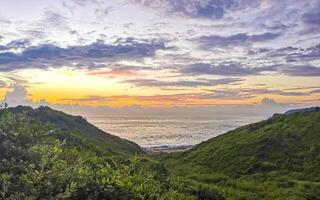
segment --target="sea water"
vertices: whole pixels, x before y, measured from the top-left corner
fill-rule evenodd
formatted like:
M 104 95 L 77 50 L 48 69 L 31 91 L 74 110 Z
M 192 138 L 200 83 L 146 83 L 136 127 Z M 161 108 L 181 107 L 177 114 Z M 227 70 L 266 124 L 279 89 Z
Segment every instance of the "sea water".
M 234 117 L 230 116 L 226 117 L 204 116 L 187 117 L 183 116 L 149 115 L 140 116 L 132 115 L 133 116 L 123 115 L 91 114 L 86 116 L 88 121 L 106 132 L 134 142 L 143 147 L 159 147 L 164 146 L 173 147 L 190 145 L 194 145 L 227 132 L 241 126 L 261 120 L 261 116 L 252 117 L 244 116 L 243 117 L 239 116 Z

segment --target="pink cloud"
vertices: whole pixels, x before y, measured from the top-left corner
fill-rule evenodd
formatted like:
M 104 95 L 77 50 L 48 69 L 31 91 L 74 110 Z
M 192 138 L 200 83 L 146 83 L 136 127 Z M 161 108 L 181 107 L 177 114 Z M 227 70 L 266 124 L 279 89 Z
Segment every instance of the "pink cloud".
M 94 71 L 87 74 L 92 75 L 104 75 L 121 76 L 133 76 L 137 75 L 137 73 L 127 69 L 114 68 L 116 69 L 105 70 L 99 71 Z

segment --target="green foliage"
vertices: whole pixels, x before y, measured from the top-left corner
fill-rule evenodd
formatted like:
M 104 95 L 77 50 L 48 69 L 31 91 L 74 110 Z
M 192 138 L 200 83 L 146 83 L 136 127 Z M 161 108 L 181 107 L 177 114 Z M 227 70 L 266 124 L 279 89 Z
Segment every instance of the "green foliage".
M 245 200 L 268 199 L 279 200 L 285 199 L 294 200 L 318 200 L 320 195 L 320 111 L 294 113 L 289 115 L 276 115 L 268 120 L 242 127 L 205 142 L 186 152 L 160 156 L 147 155 L 135 144 L 105 133 L 88 123 L 82 117 L 75 117 L 44 107 L 34 110 L 28 107 L 20 107 L 9 109 L 4 105 L 0 112 L 0 199 L 69 199 L 73 200 L 98 199 L 108 199 L 127 200 L 131 199 L 152 200 L 222 200 L 226 199 L 237 200 Z
M 52 123 L 45 123 L 27 114 L 19 114 L 9 112 L 3 108 L 0 112 L 0 191 L 1 199 L 72 199 L 76 200 L 80 199 L 109 199 L 126 200 L 130 199 L 153 200 L 159 199 L 162 200 L 172 199 L 191 200 L 197 198 L 201 192 L 197 192 L 198 188 L 188 185 L 181 186 L 180 181 L 168 176 L 166 171 L 162 164 L 151 158 L 117 154 L 111 154 L 96 146 L 96 143 L 74 136 L 75 132 L 69 132 L 58 127 Z M 217 195 L 214 191 L 212 195 Z
M 314 111 L 310 112 L 300 112 L 288 115 L 277 115 L 267 120 L 239 128 L 200 144 L 190 151 L 163 158 L 166 167 L 170 172 L 172 176 L 178 176 L 187 178 L 197 182 L 202 185 L 212 188 L 220 192 L 228 199 L 317 199 L 320 195 L 320 111 Z
M 49 123 L 55 126 L 61 130 L 66 131 L 68 136 L 72 133 L 72 137 L 69 139 L 80 139 L 88 141 L 88 143 L 92 143 L 97 146 L 101 149 L 112 154 L 118 153 L 119 154 L 139 154 L 144 153 L 143 149 L 136 144 L 132 142 L 104 132 L 86 121 L 87 120 L 80 116 L 72 116 L 62 112 L 54 110 L 46 106 L 42 106 L 36 109 L 32 109 L 31 107 L 22 106 L 18 106 L 14 108 L 9 108 L 10 112 L 18 114 L 24 114 L 32 118 L 44 123 Z M 74 142 L 78 144 L 78 141 Z

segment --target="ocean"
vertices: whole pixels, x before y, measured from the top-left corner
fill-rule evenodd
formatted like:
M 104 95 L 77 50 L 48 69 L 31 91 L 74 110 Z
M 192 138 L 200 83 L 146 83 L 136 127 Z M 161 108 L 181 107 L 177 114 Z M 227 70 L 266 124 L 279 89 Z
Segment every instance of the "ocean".
M 194 145 L 214 137 L 241 126 L 251 123 L 259 121 L 263 119 L 261 116 L 250 116 L 252 117 L 245 116 L 230 116 L 226 117 L 204 116 L 191 117 L 179 116 L 157 115 L 129 116 L 97 114 L 93 114 L 89 115 L 85 115 L 88 121 L 106 132 L 134 142 L 143 147 L 160 147 L 164 146 L 173 147 L 192 145 Z

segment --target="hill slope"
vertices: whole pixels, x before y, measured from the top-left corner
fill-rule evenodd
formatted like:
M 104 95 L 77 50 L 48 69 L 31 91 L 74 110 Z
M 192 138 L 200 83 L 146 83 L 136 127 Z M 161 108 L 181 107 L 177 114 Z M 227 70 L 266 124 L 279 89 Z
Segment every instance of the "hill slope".
M 57 115 L 56 111 L 44 108 L 48 112 L 54 115 L 50 117 L 43 111 L 22 107 L 18 109 L 27 110 L 27 114 L 21 114 L 16 110 L 0 109 L 0 199 L 54 199 L 85 200 L 89 199 L 96 200 L 102 199 L 115 200 L 155 200 L 159 199 L 196 200 L 200 196 L 209 195 L 216 200 L 224 200 L 220 194 L 213 190 L 206 190 L 188 185 L 182 186 L 179 181 L 169 177 L 161 165 L 157 161 L 127 154 L 111 154 L 100 149 L 95 142 L 85 141 L 77 136 L 79 132 L 72 133 L 68 130 L 61 130 L 53 123 L 47 123 L 30 116 L 44 116 L 50 118 Z M 65 123 L 67 129 L 73 121 L 69 116 L 63 116 L 72 121 L 61 121 L 61 115 L 55 124 Z
M 52 124 L 68 133 L 73 135 L 74 137 L 78 137 L 82 139 L 90 141 L 104 149 L 112 153 L 128 153 L 132 154 L 137 153 L 144 153 L 143 149 L 138 145 L 133 142 L 129 141 L 107 133 L 103 131 L 89 123 L 83 118 L 80 116 L 74 116 L 58 111 L 57 111 L 45 106 L 42 106 L 36 109 L 30 107 L 22 106 L 18 106 L 14 108 L 8 108 L 9 112 L 16 113 L 22 113 L 30 117 L 38 120 L 44 123 L 48 123 Z
M 320 109 L 320 107 L 308 107 L 310 108 L 306 108 L 298 109 L 290 110 L 284 113 L 285 115 L 289 115 L 294 113 L 303 112 L 304 112 L 319 111 Z
M 227 197 L 231 199 L 236 199 L 240 198 L 249 199 L 318 199 L 320 192 L 320 111 L 316 110 L 301 111 L 287 115 L 276 115 L 269 119 L 261 122 L 244 126 L 209 140 L 198 145 L 193 149 L 189 151 L 169 157 L 165 161 L 172 174 L 190 178 L 206 184 L 219 187 L 225 191 Z
M 319 200 L 320 193 L 320 110 L 306 109 L 283 115 L 277 114 L 267 120 L 241 127 L 200 144 L 186 152 L 162 156 L 144 155 L 132 156 L 132 152 L 142 152 L 139 146 L 106 133 L 91 125 L 83 118 L 69 115 L 46 107 L 35 109 L 21 106 L 14 108 L 0 110 L 0 194 L 3 199 L 156 199 L 182 199 L 223 200 L 271 200 Z

